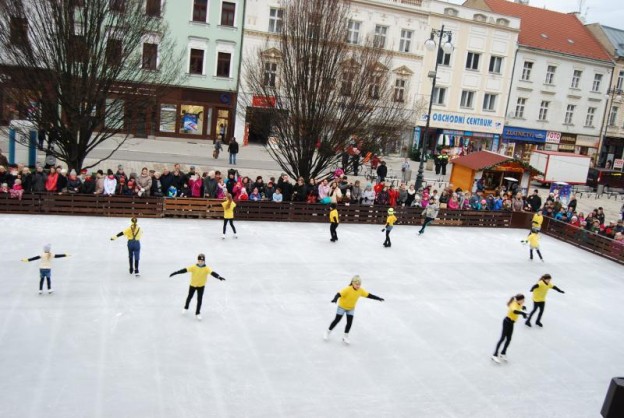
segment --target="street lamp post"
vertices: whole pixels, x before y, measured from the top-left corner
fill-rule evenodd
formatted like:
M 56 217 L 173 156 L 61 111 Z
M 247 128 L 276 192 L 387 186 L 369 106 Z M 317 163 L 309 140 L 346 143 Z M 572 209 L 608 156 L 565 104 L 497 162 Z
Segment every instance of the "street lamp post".
M 610 88 L 608 91 L 606 96 L 608 101 L 610 98 L 610 105 L 606 106 L 605 110 L 604 121 L 602 131 L 600 137 L 598 148 L 598 156 L 596 162 L 596 166 L 599 166 L 602 152 L 602 148 L 605 144 L 607 134 L 607 130 L 610 125 L 610 121 L 614 102 L 615 99 L 621 100 L 624 92 L 621 88 Z
M 415 187 L 417 191 L 422 187 L 423 181 L 424 164 L 427 145 L 429 137 L 429 131 L 433 101 L 433 97 L 436 85 L 436 79 L 439 62 L 439 58 L 436 53 L 434 70 L 428 73 L 428 77 L 432 79 L 431 93 L 429 101 L 427 117 L 423 138 L 421 142 L 421 149 L 419 167 Z M 453 47 L 451 43 L 452 37 L 452 31 L 444 31 L 444 26 L 443 24 L 440 30 L 432 29 L 429 40 L 425 41 L 425 46 L 428 51 L 433 51 L 434 49 L 439 52 L 440 48 L 445 53 L 452 53 Z M 438 36 L 438 41 L 436 45 L 435 37 Z M 443 42 L 446 37 L 446 42 Z

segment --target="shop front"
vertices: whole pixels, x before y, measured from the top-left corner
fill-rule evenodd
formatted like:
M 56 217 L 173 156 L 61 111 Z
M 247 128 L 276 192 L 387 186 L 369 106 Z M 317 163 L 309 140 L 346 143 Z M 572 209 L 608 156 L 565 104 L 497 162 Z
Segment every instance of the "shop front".
M 544 130 L 533 129 L 509 126 L 505 126 L 503 130 L 502 139 L 502 143 L 499 152 L 505 156 L 519 160 L 525 163 L 529 162 L 531 153 L 535 150 L 539 149 L 541 150 L 545 148 L 548 132 Z
M 624 138 L 612 137 L 605 137 L 600 157 L 599 166 L 604 167 L 614 168 L 615 161 L 620 160 L 624 158 Z

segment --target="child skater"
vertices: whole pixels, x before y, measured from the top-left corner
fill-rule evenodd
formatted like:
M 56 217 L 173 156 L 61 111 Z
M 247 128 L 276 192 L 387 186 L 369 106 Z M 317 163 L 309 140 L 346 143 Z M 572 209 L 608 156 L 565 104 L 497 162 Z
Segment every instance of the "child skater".
M 48 293 L 53 294 L 53 290 L 51 287 L 51 271 L 52 259 L 57 258 L 69 257 L 69 254 L 55 254 L 51 253 L 51 244 L 46 244 L 43 248 L 43 254 L 33 257 L 29 258 L 25 258 L 20 261 L 25 262 L 29 262 L 41 259 L 39 266 L 40 268 L 40 277 L 39 292 L 40 296 L 43 292 L 44 278 L 47 282 Z
M 335 243 L 338 239 L 337 233 L 336 231 L 338 227 L 339 223 L 339 214 L 337 210 L 337 206 L 334 202 L 330 206 L 329 221 L 330 219 L 330 231 L 331 237 L 330 241 Z
M 540 238 L 538 229 L 533 228 L 526 240 L 520 241 L 524 244 L 529 243 L 530 249 L 530 260 L 533 261 L 533 250 L 537 250 L 536 251 L 541 261 L 544 262 L 544 260 L 541 254 L 539 247 Z
M 518 315 L 522 315 L 525 319 L 528 315 L 523 311 L 527 308 L 523 306 L 525 298 L 523 294 L 518 294 L 511 297 L 507 304 L 508 308 L 508 312 L 503 321 L 502 334 L 500 339 L 497 344 L 492 360 L 499 364 L 501 360 L 507 361 L 506 352 L 512 337 L 514 324 L 518 317 Z M 504 340 L 505 343 L 499 357 L 499 349 Z
M 429 203 L 424 211 L 425 217 L 424 223 L 423 223 L 422 227 L 419 232 L 419 236 L 423 234 L 427 225 L 435 220 L 438 215 L 439 210 L 439 206 L 435 198 L 436 197 L 430 197 Z
M 396 216 L 394 215 L 394 211 L 393 207 L 388 209 L 388 214 L 385 227 L 381 230 L 386 232 L 386 237 L 383 246 L 386 247 L 391 247 L 390 234 L 394 224 L 397 220 Z
M 187 273 L 187 272 L 191 273 L 191 278 L 188 295 L 186 301 L 183 312 L 184 315 L 188 311 L 190 303 L 196 291 L 197 293 L 196 320 L 201 320 L 201 307 L 203 298 L 204 288 L 207 281 L 207 276 L 210 275 L 222 281 L 226 279 L 215 272 L 205 264 L 205 254 L 199 254 L 197 258 L 197 262 L 196 264 L 171 273 L 169 277 L 179 274 Z
M 551 283 L 551 274 L 544 274 L 534 286 L 530 290 L 533 294 L 533 309 L 524 323 L 531 328 L 531 318 L 535 312 L 539 309 L 539 311 L 536 322 L 536 326 L 542 327 L 541 318 L 544 312 L 546 295 L 549 289 L 553 289 L 560 293 L 564 294 L 565 292 Z
M 234 217 L 234 210 L 236 207 L 236 203 L 232 199 L 232 195 L 227 192 L 225 200 L 221 205 L 223 206 L 224 212 L 223 234 L 222 239 L 226 239 L 226 229 L 228 221 L 234 233 L 234 238 L 237 238 L 237 234 L 236 229 L 233 223 Z
M 115 240 L 119 237 L 124 236 L 128 239 L 127 243 L 129 262 L 129 274 L 135 274 L 136 278 L 140 276 L 139 270 L 140 252 L 141 249 L 140 240 L 142 236 L 142 231 L 138 224 L 137 218 L 133 217 L 131 220 L 131 225 L 111 238 L 111 241 Z
M 363 288 L 361 288 L 361 280 L 358 274 L 352 278 L 350 285 L 342 289 L 336 294 L 331 302 L 334 303 L 338 302 L 336 317 L 330 325 L 328 330 L 325 331 L 324 336 L 324 340 L 328 340 L 330 333 L 339 322 L 345 313 L 347 316 L 347 322 L 344 335 L 342 341 L 346 344 L 350 344 L 349 333 L 353 320 L 355 306 L 360 296 L 384 302 L 384 299 L 368 292 Z

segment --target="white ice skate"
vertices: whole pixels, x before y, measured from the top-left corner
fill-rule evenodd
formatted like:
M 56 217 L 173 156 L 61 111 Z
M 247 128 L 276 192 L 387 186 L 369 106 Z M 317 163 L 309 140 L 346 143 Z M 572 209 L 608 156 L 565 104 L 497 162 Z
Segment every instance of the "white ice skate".
M 197 314 L 196 317 L 197 320 L 200 321 L 202 320 L 202 316 L 199 314 Z
M 140 277 L 140 273 L 138 271 L 136 272 L 135 273 L 135 277 Z
M 323 339 L 326 341 L 328 340 L 331 332 L 330 330 L 326 330 L 323 335 Z
M 185 315 L 188 311 L 188 309 L 184 308 L 181 313 L 183 315 Z
M 41 291 L 40 289 L 38 292 L 39 295 L 42 295 L 43 293 L 42 289 Z
M 55 291 L 53 289 L 48 289 L 48 294 L 51 294 Z
M 502 363 L 501 362 L 498 356 L 493 355 L 491 358 L 492 360 L 498 364 Z
M 499 357 L 499 359 L 504 361 L 505 362 L 509 361 L 508 360 L 506 354 L 500 354 Z
M 342 339 L 343 343 L 347 345 L 351 344 L 350 343 L 349 335 L 345 333 Z
M 224 233 L 222 236 L 223 241 L 224 240 L 226 239 L 226 235 Z
M 237 239 L 238 239 L 238 238 L 237 234 L 234 234 L 234 238 Z

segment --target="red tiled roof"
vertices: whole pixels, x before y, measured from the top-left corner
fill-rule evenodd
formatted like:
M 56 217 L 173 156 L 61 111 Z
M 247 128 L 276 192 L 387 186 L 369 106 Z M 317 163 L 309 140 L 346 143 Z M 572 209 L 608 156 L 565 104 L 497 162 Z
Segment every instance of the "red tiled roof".
M 465 156 L 459 157 L 452 160 L 453 164 L 467 167 L 473 170 L 477 170 L 478 171 L 483 168 L 499 164 L 506 161 L 513 160 L 512 158 L 488 151 L 481 151 L 477 152 L 474 152 Z
M 489 9 L 496 13 L 517 17 L 521 19 L 520 31 L 518 41 L 520 45 L 598 60 L 611 61 L 609 54 L 575 15 L 525 5 L 505 0 L 483 0 Z

